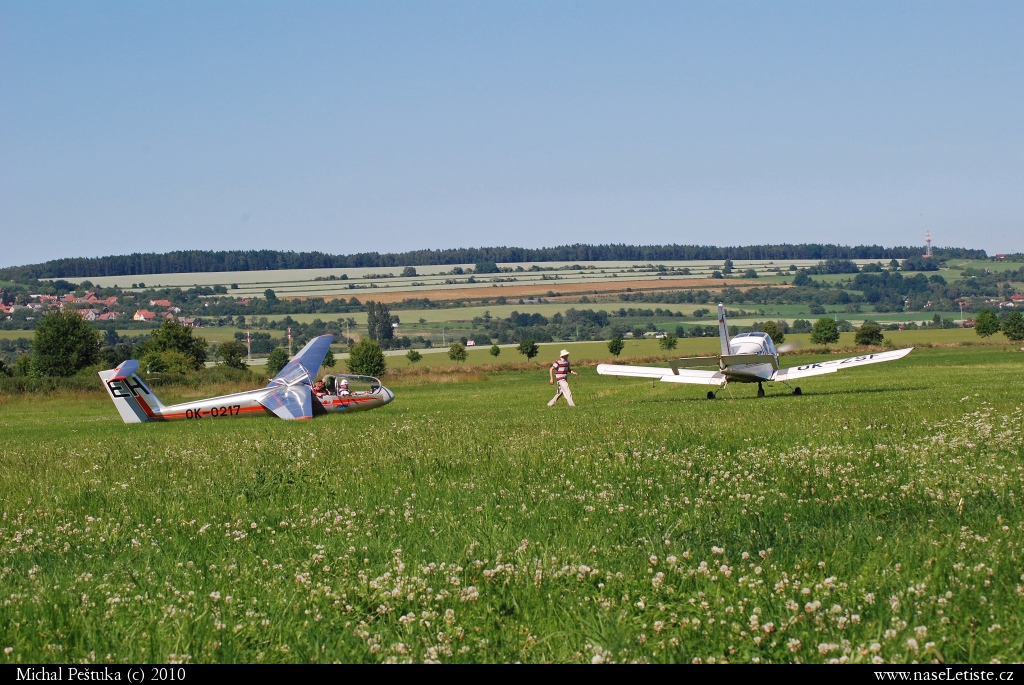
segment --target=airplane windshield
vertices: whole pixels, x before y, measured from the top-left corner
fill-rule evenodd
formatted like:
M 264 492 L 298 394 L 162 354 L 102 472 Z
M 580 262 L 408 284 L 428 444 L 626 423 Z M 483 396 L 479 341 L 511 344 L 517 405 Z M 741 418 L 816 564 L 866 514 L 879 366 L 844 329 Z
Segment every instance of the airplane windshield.
M 776 350 L 772 340 L 768 334 L 761 332 L 751 332 L 737 335 L 733 339 L 734 353 L 747 354 L 775 354 Z

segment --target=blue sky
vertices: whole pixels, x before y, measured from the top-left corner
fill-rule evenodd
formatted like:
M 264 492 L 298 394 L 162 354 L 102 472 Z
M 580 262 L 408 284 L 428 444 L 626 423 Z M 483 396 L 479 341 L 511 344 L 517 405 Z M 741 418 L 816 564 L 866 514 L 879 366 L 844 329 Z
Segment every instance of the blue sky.
M 929 228 L 937 244 L 979 247 L 993 252 L 1024 251 L 1024 3 L 1016 2 L 345 2 L 60 2 L 0 0 L 0 265 L 140 251 L 273 248 L 341 253 L 491 245 L 543 246 L 577 242 L 737 244 L 796 242 L 920 244 Z

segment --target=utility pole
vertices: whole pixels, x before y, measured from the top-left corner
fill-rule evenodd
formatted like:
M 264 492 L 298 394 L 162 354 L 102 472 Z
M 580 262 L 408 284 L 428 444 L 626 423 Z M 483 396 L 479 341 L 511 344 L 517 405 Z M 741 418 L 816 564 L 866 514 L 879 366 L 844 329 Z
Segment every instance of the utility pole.
M 251 362 L 251 337 L 250 332 L 247 328 L 246 334 L 247 344 L 247 359 L 250 364 Z
M 291 328 L 289 325 L 287 329 L 288 342 L 289 358 L 293 357 L 292 356 L 292 335 Z

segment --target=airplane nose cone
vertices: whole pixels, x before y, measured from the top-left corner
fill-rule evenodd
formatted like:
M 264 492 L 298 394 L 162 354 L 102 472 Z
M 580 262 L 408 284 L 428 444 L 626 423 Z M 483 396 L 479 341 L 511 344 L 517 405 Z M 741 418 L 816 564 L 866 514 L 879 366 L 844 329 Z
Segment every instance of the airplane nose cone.
M 394 398 L 394 393 L 382 385 L 380 389 L 384 404 L 390 403 Z

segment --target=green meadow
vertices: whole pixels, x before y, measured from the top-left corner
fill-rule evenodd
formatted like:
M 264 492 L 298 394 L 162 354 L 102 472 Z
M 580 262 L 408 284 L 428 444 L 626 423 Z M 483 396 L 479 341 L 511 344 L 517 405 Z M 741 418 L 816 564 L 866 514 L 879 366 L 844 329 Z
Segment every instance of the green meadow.
M 1014 345 L 919 348 L 903 360 L 800 381 L 802 397 L 774 385 L 760 401 L 751 385 L 732 385 L 709 402 L 700 388 L 600 376 L 584 364 L 572 384 L 578 408 L 544 406 L 552 393 L 544 366 L 421 382 L 400 374 L 386 383 L 397 393 L 395 402 L 375 411 L 290 423 L 271 418 L 125 425 L 102 392 L 0 397 L 0 663 L 207 662 L 920 662 L 1020 661 L 1024 640 L 1024 354 Z M 784 358 L 784 366 L 822 358 L 805 355 Z M 186 399 L 157 390 L 165 402 Z

